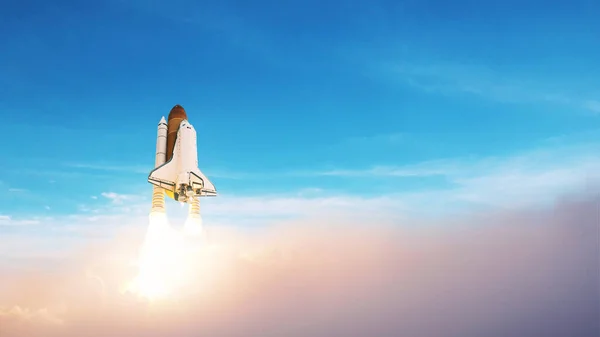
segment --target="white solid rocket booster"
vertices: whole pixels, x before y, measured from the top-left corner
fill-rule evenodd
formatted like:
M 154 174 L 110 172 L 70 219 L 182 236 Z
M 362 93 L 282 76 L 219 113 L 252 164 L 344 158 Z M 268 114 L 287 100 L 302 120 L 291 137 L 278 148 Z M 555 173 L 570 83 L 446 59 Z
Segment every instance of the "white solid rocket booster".
M 199 198 L 195 198 L 189 206 L 189 209 L 188 216 L 192 218 L 200 218 L 200 202 Z
M 163 115 L 158 125 L 156 148 L 155 168 L 156 168 L 164 164 L 166 160 L 167 140 L 167 134 L 168 128 L 166 120 Z M 151 213 L 165 213 L 165 205 L 164 192 L 162 188 L 154 185 L 153 190 L 152 204 Z

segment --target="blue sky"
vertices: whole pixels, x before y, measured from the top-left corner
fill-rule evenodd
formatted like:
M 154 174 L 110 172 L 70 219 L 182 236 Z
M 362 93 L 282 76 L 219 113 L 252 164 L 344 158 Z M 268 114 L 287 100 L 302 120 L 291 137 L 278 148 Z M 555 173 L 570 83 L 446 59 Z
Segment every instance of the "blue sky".
M 146 213 L 152 187 L 145 180 L 153 164 L 157 121 L 176 104 L 182 104 L 197 130 L 200 168 L 212 179 L 222 196 L 206 202 L 206 215 L 302 214 L 307 209 L 339 210 L 360 208 L 368 212 L 396 212 L 417 209 L 435 210 L 528 203 L 575 189 L 594 179 L 600 167 L 600 82 L 599 5 L 593 1 L 571 1 L 564 3 L 501 1 L 304 1 L 206 2 L 180 1 L 25 1 L 0 4 L 0 107 L 5 125 L 1 138 L 4 151 L 0 165 L 0 223 L 24 224 L 70 216 L 92 219 L 100 214 Z

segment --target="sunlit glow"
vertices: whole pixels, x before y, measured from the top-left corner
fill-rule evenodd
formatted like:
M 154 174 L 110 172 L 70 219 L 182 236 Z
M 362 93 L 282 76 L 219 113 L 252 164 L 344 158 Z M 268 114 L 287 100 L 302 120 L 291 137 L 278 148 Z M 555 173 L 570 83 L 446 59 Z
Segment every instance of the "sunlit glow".
M 193 277 L 198 267 L 196 258 L 202 249 L 202 225 L 201 218 L 188 218 L 184 225 L 183 231 L 176 230 L 171 227 L 165 213 L 151 213 L 149 219 L 149 224 L 144 244 L 141 249 L 137 264 L 138 274 L 130 283 L 127 288 L 128 291 L 153 301 L 171 296 L 177 289 L 186 285 Z

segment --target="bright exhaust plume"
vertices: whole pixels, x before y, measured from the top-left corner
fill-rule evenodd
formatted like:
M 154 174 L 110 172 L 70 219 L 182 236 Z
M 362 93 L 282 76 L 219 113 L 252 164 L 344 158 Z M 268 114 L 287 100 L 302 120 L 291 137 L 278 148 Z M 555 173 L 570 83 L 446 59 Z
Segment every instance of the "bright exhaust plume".
M 198 271 L 193 266 L 193 260 L 197 258 L 203 247 L 202 222 L 200 217 L 187 217 L 182 230 L 173 229 L 165 213 L 151 213 L 149 217 L 149 224 L 143 246 L 141 247 L 137 265 L 139 273 L 129 284 L 126 291 L 140 296 L 152 301 L 166 298 L 190 281 L 194 272 Z

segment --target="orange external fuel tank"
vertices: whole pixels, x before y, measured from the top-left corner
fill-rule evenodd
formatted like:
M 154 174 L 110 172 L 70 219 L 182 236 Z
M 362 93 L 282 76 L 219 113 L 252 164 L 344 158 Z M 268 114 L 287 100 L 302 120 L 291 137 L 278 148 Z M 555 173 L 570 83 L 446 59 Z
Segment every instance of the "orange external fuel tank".
M 183 120 L 187 120 L 187 116 L 185 110 L 182 106 L 178 104 L 173 107 L 170 112 L 168 116 L 167 139 L 166 162 L 169 162 L 172 158 L 177 135 L 178 130 L 180 125 Z

